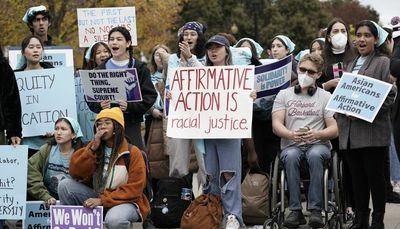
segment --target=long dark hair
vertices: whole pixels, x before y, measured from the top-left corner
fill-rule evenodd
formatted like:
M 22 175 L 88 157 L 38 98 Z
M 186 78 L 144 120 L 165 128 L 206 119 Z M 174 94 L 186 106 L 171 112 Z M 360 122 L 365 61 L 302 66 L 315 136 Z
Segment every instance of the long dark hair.
M 128 68 L 132 68 L 133 66 L 133 53 L 132 38 L 128 30 L 124 27 L 118 26 L 120 27 L 115 27 L 110 30 L 108 34 L 108 42 L 110 39 L 110 37 L 112 33 L 116 32 L 120 32 L 124 37 L 127 42 L 131 41 L 131 44 L 127 49 L 129 55 L 129 59 Z M 108 59 L 107 59 L 108 61 L 111 57 L 112 59 L 112 56 Z
M 243 39 L 238 42 L 237 43 L 235 47 L 241 47 L 241 46 L 244 42 L 248 42 L 250 44 L 251 48 L 250 47 L 252 55 L 251 60 L 251 65 L 256 65 L 254 66 L 262 65 L 262 64 L 259 60 L 258 56 L 257 55 L 256 47 L 255 47 L 254 43 L 249 40 L 245 39 Z
M 84 69 L 92 70 L 93 69 L 97 68 L 98 66 L 96 62 L 96 54 L 97 50 L 100 46 L 100 45 L 104 46 L 109 52 L 111 57 L 111 51 L 109 47 L 106 43 L 102 42 L 97 42 L 97 43 L 93 45 L 92 49 L 89 51 L 91 51 L 90 55 L 90 59 L 87 61 Z M 86 52 L 85 53 L 86 55 Z
M 196 56 L 198 59 L 204 57 L 206 53 L 205 45 L 206 43 L 206 39 L 204 33 L 198 33 L 198 35 L 195 48 L 194 49 L 194 53 L 191 54 L 197 55 Z M 179 59 L 180 57 L 180 52 L 179 43 L 183 41 L 184 40 L 183 31 L 182 34 L 179 35 L 179 41 L 177 45 L 178 46 L 177 51 L 177 55 Z
M 324 61 L 324 67 L 323 67 L 325 76 L 326 75 L 328 75 L 327 72 L 329 68 L 330 70 L 330 66 L 338 62 L 337 59 L 337 55 L 332 52 L 332 44 L 330 40 L 330 34 L 334 25 L 334 24 L 339 23 L 343 24 L 345 26 L 347 33 L 347 42 L 342 62 L 343 62 L 345 66 L 351 62 L 354 58 L 355 54 L 355 51 L 353 46 L 351 42 L 350 32 L 348 27 L 342 19 L 338 18 L 334 18 L 329 22 L 326 30 L 325 41 L 325 45 L 322 54 Z
M 83 141 L 82 141 L 81 137 L 76 137 L 76 138 L 72 140 L 72 146 L 75 152 L 78 149 L 82 148 L 84 145 Z M 57 119 L 54 125 L 58 124 L 59 122 L 63 121 L 68 124 L 73 134 L 77 134 L 74 130 L 71 123 L 70 123 L 68 119 L 62 117 L 58 119 Z M 49 146 L 50 145 L 57 145 L 57 143 L 55 139 L 55 136 L 48 141 Z
M 124 128 L 117 122 L 115 120 L 111 119 L 111 120 L 113 124 L 113 130 L 114 136 L 109 165 L 113 164 L 114 162 L 117 158 L 118 154 L 118 150 L 123 142 L 125 138 Z M 101 141 L 99 148 L 96 153 L 96 169 L 95 173 L 97 174 L 95 182 L 96 186 L 97 187 L 101 187 L 103 184 L 102 175 L 104 167 L 104 156 L 105 142 Z M 96 128 L 94 125 L 94 133 L 96 133 Z
M 8 62 L 3 53 L 3 48 L 1 44 L 1 41 L 0 43 L 0 64 L 2 64 L 7 63 L 8 65 Z
M 363 20 L 356 24 L 355 29 L 355 33 L 356 35 L 359 28 L 364 26 L 368 27 L 372 35 L 377 39 L 379 39 L 377 27 L 371 21 L 367 20 Z M 378 47 L 374 46 L 375 52 L 379 55 L 385 55 L 389 57 L 390 57 L 391 53 L 385 42 Z

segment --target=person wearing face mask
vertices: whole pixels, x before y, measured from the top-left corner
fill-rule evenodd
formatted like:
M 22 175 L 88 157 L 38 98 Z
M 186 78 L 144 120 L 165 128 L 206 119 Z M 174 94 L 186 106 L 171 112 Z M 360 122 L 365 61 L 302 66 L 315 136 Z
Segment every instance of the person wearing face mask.
M 334 19 L 330 21 L 326 30 L 325 41 L 325 45 L 322 54 L 324 61 L 323 69 L 321 77 L 317 81 L 318 86 L 322 87 L 326 90 L 332 92 L 336 87 L 343 73 L 343 69 L 354 59 L 355 55 L 354 47 L 351 42 L 350 36 L 348 32 L 348 28 L 344 21 L 338 18 L 334 18 Z
M 284 163 L 284 167 L 287 175 L 287 183 L 289 191 L 289 208 L 291 212 L 284 222 L 284 226 L 290 228 L 297 227 L 306 223 L 302 210 L 300 195 L 300 162 L 302 158 L 307 160 L 309 167 L 311 182 L 310 180 L 308 195 L 308 210 L 312 212 L 308 224 L 313 228 L 321 228 L 324 224 L 321 214 L 323 203 L 323 167 L 324 161 L 329 159 L 331 155 L 331 145 L 330 140 L 338 136 L 338 130 L 336 120 L 333 118 L 334 112 L 325 109 L 331 95 L 330 93 L 316 86 L 316 80 L 321 76 L 322 72 L 323 60 L 320 55 L 314 53 L 306 54 L 300 61 L 298 67 L 298 85 L 282 90 L 278 94 L 274 102 L 272 113 L 272 124 L 274 133 L 281 138 L 281 149 L 280 160 Z

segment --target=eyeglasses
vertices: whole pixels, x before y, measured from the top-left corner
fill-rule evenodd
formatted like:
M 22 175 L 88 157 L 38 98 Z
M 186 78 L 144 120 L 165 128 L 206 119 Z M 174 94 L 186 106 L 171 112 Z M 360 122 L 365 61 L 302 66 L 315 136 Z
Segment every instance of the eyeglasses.
M 310 75 L 314 75 L 319 72 L 316 71 L 311 69 L 308 69 L 303 67 L 299 67 L 298 69 L 300 73 L 306 73 L 306 72 Z

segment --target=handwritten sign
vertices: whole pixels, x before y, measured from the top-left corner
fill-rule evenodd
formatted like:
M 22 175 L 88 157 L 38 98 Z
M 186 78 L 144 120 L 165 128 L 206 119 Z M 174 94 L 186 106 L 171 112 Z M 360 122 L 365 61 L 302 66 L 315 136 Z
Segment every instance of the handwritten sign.
M 50 228 L 50 207 L 46 206 L 46 204 L 42 201 L 27 201 L 26 204 L 26 212 L 25 219 L 23 222 L 23 228 L 26 229 L 46 228 Z M 59 201 L 57 201 L 57 204 L 59 204 Z
M 343 72 L 343 74 L 338 84 L 327 105 L 326 109 L 334 111 L 339 113 L 346 114 L 362 119 L 371 123 L 373 122 L 378 112 L 392 87 L 391 84 L 366 76 Z
M 121 26 L 126 28 L 130 32 L 132 39 L 132 45 L 137 46 L 136 22 L 135 7 L 112 7 L 108 8 L 78 8 L 77 11 L 78 22 L 79 40 L 79 47 L 89 47 L 92 43 L 101 41 L 107 43 L 108 39 L 108 34 L 111 29 L 115 27 Z
M 73 67 L 66 67 L 64 68 L 56 68 L 37 70 L 24 71 L 15 73 L 17 83 L 19 90 L 21 100 L 23 136 L 27 137 L 34 136 L 38 136 L 54 130 L 54 122 L 60 117 L 68 116 L 76 119 L 76 109 Z
M 68 229 L 72 228 L 77 229 L 89 229 L 87 228 L 96 229 L 103 229 L 102 223 L 103 217 L 103 207 L 101 206 L 97 207 L 93 209 L 86 208 L 82 206 L 73 206 L 55 205 L 50 206 L 51 216 L 51 228 L 56 229 Z
M 27 175 L 28 147 L 27 145 L 17 145 L 16 147 L 3 145 L 0 148 L 0 219 L 23 219 L 25 216 L 26 192 Z
M 76 97 L 77 111 L 78 121 L 80 125 L 80 127 L 83 133 L 82 141 L 87 142 L 93 139 L 94 135 L 94 133 L 93 128 L 96 114 L 91 111 L 88 106 L 84 98 L 83 85 L 82 87 L 81 78 L 79 77 L 75 77 L 75 89 Z
M 62 67 L 74 67 L 73 50 L 71 47 L 67 46 L 46 46 L 44 49 L 43 56 L 41 60 L 42 61 L 48 62 L 52 64 L 55 68 Z M 17 66 L 21 58 L 24 58 L 21 53 L 21 47 L 10 47 L 9 50 L 9 63 L 10 65 L 14 70 L 21 67 L 23 66 Z
M 288 56 L 283 59 L 267 64 L 255 67 L 255 73 L 254 88 L 257 92 L 257 98 L 254 103 L 260 108 L 267 110 L 272 110 L 273 102 L 276 94 L 281 90 L 286 88 L 290 86 L 292 66 L 291 56 Z
M 117 101 L 118 100 L 124 100 L 129 102 L 133 102 L 142 101 L 142 97 L 140 89 L 140 86 L 137 74 L 136 69 L 116 69 L 114 70 L 80 70 L 79 72 L 84 90 L 85 97 L 88 102 L 99 102 L 105 100 Z
M 167 133 L 168 137 L 181 138 L 247 138 L 251 136 L 252 111 L 252 99 L 250 95 L 253 90 L 254 84 L 254 66 L 225 66 L 221 67 L 176 68 L 170 71 L 170 89 L 172 97 L 169 104 L 169 109 Z

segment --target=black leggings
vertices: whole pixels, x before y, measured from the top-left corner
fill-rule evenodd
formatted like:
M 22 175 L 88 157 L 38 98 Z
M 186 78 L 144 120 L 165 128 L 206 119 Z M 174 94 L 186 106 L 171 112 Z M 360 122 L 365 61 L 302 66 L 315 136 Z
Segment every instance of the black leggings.
M 384 168 L 385 156 L 388 152 L 388 147 L 366 147 L 368 148 L 353 149 L 347 150 L 344 154 L 349 166 L 352 178 L 354 193 L 355 206 L 356 211 L 367 212 L 369 207 L 370 192 L 371 192 L 374 211 L 375 212 L 385 213 L 386 195 L 386 185 L 384 173 Z

